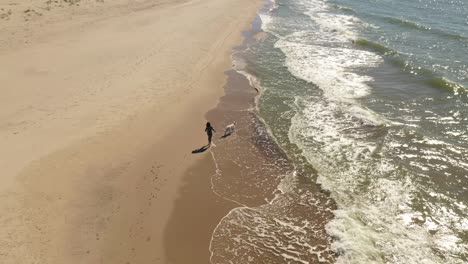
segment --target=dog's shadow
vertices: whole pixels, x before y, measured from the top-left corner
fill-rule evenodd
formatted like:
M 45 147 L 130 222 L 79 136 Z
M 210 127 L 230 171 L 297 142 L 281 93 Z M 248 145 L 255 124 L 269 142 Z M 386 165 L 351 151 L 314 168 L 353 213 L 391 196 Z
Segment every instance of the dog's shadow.
M 192 153 L 193 154 L 203 153 L 204 152 L 210 148 L 210 147 L 209 143 L 208 145 L 205 145 L 200 148 L 193 150 Z
M 226 133 L 222 136 L 219 138 L 222 139 L 226 138 L 232 135 L 234 133 L 232 132 L 228 133 Z

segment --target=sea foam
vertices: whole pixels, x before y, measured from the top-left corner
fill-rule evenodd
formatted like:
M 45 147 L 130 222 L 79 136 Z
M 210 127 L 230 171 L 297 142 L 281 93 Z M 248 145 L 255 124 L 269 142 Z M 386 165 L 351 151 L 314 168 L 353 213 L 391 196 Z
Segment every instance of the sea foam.
M 414 194 L 419 187 L 417 183 L 409 173 L 401 173 L 401 169 L 390 159 L 385 157 L 385 153 L 398 151 L 390 145 L 385 143 L 386 138 L 388 120 L 360 104 L 360 99 L 370 95 L 372 90 L 368 83 L 372 82 L 372 78 L 365 74 L 366 70 L 377 66 L 383 61 L 382 57 L 376 53 L 360 49 L 353 42 L 358 36 L 358 29 L 365 25 L 358 18 L 348 15 L 330 13 L 330 7 L 325 1 L 297 1 L 312 22 L 309 30 L 302 29 L 287 35 L 274 27 L 279 27 L 273 17 L 269 16 L 263 29 L 278 37 L 275 47 L 280 49 L 285 55 L 285 65 L 292 75 L 315 85 L 322 91 L 321 96 L 296 96 L 292 106 L 297 114 L 293 117 L 289 133 L 290 141 L 298 146 L 306 158 L 319 172 L 319 181 L 326 189 L 330 190 L 339 207 L 328 227 L 329 234 L 336 238 L 333 245 L 334 250 L 340 253 L 337 263 L 438 263 L 442 261 L 440 254 L 435 253 L 437 248 L 445 251 L 444 256 L 449 256 L 450 252 L 461 252 L 465 249 L 452 230 L 440 226 L 428 217 L 413 209 Z M 440 219 L 446 219 L 450 214 L 440 209 L 434 216 Z M 441 235 L 432 236 L 429 230 L 436 230 Z M 427 140 L 431 144 L 438 144 L 436 140 Z M 447 220 L 442 220 L 442 226 L 447 226 Z M 459 225 L 463 227 L 463 221 L 459 219 Z M 408 159 L 414 154 L 406 153 Z M 422 221 L 426 224 L 416 224 Z M 458 263 L 455 258 L 452 263 Z

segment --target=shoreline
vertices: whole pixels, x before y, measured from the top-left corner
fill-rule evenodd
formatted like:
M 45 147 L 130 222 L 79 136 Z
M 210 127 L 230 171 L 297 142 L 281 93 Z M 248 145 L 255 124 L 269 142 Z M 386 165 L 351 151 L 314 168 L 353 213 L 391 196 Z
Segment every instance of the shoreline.
M 263 1 L 181 1 L 149 9 L 131 8 L 131 12 L 119 12 L 91 25 L 85 23 L 71 30 L 45 36 L 39 43 L 31 42 L 17 49 L 4 49 L 1 54 L 2 62 L 9 64 L 9 76 L 0 76 L 6 85 L 17 90 L 6 90 L 5 108 L 12 113 L 24 105 L 9 95 L 19 95 L 33 104 L 32 109 L 23 111 L 21 118 L 35 122 L 5 125 L 1 131 L 9 141 L 0 155 L 6 158 L 8 152 L 9 173 L 4 173 L 0 221 L 4 224 L 0 236 L 4 242 L 0 247 L 0 254 L 6 263 L 34 261 L 41 263 L 166 263 L 164 233 L 183 184 L 188 169 L 203 163 L 203 169 L 208 168 L 202 157 L 190 155 L 190 151 L 206 141 L 203 131 L 204 115 L 217 101 L 223 91 L 219 89 L 225 81 L 224 70 L 229 68 L 231 48 L 241 40 L 240 31 L 247 26 Z M 6 123 L 20 117 L 7 111 L 7 118 L 0 121 Z M 41 91 L 45 97 L 31 97 L 31 88 Z M 106 65 L 95 59 L 104 54 Z M 41 113 L 35 106 L 48 105 Z M 208 15 L 202 15 L 207 8 L 214 10 Z M 88 87 L 89 94 L 81 93 L 83 87 Z M 238 13 L 253 15 L 239 18 Z M 29 150 L 27 157 L 21 156 Z M 183 242 L 185 237 L 177 235 Z M 74 20 L 70 24 L 80 24 Z M 193 42 L 185 41 L 189 37 Z
M 233 51 L 234 68 L 226 73 L 228 77 L 225 87 L 225 95 L 220 98 L 218 105 L 207 113 L 207 119 L 222 127 L 235 121 L 237 130 L 233 135 L 218 139 L 217 147 L 211 149 L 218 173 L 212 175 L 212 190 L 219 196 L 233 203 L 232 209 L 221 219 L 213 233 L 210 245 L 212 263 L 237 263 L 256 262 L 283 263 L 291 260 L 310 263 L 333 262 L 337 254 L 331 250 L 331 239 L 326 230 L 326 225 L 333 216 L 332 210 L 336 209 L 335 203 L 316 181 L 316 171 L 308 165 L 295 164 L 272 134 L 259 112 L 258 105 L 263 89 L 254 69 L 248 67 L 249 61 L 246 52 L 249 48 L 262 42 L 267 35 L 261 28 L 261 20 L 258 15 L 252 23 L 252 28 L 244 32 L 244 42 Z M 268 3 L 262 9 L 271 10 Z M 286 249 L 298 247 L 291 251 Z M 297 255 L 300 251 L 304 255 Z

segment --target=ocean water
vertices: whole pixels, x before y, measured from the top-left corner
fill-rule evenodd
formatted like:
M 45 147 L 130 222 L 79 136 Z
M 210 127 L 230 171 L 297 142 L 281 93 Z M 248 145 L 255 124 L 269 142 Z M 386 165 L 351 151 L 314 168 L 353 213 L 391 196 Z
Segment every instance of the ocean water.
M 335 261 L 339 263 L 468 263 L 468 0 L 276 0 L 260 11 L 261 27 L 266 34 L 234 57 L 238 64 L 242 64 L 240 72 L 248 77 L 260 92 L 256 106 L 256 113 L 278 145 L 304 177 L 320 184 L 334 200 L 333 217 L 325 226 L 335 257 L 317 259 L 326 262 Z M 281 263 L 307 263 L 308 251 L 295 249 L 293 253 L 286 255 Z M 308 232 L 307 228 L 293 225 L 306 222 L 297 220 L 286 225 L 289 229 L 304 233 Z M 280 243 L 287 253 L 289 243 L 273 241 L 269 249 Z M 284 188 L 293 177 L 283 177 L 279 189 Z M 258 229 L 271 240 L 279 229 L 270 234 L 263 229 Z M 228 221 L 248 221 L 239 214 Z M 294 196 L 288 196 L 290 206 L 295 205 Z M 273 260 L 257 263 L 277 263 Z M 267 205 L 274 208 L 274 202 Z M 228 263 L 242 263 L 234 260 Z

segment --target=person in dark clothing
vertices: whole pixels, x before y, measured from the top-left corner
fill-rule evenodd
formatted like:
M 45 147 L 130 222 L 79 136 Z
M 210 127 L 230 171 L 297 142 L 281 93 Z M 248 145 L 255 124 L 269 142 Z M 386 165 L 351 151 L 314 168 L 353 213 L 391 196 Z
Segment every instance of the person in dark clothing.
M 211 145 L 211 144 L 213 133 L 216 133 L 215 129 L 211 126 L 210 122 L 207 122 L 206 125 L 205 132 L 207 133 L 208 139 L 209 144 L 207 145 Z

